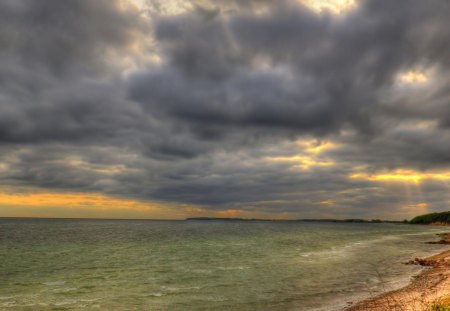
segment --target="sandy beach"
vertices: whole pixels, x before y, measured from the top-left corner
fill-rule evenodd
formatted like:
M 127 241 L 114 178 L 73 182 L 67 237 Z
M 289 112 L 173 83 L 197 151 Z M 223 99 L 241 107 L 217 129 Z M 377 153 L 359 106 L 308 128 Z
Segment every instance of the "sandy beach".
M 347 308 L 346 311 L 361 311 L 365 310 L 382 311 L 392 310 L 393 311 L 411 311 L 450 310 L 442 308 L 450 305 L 450 249 L 439 254 L 423 259 L 415 258 L 404 264 L 414 264 L 426 267 L 424 271 L 413 279 L 412 283 L 401 289 L 385 293 L 375 297 L 367 299 Z M 429 243 L 446 245 L 450 244 L 450 233 L 445 234 L 439 234 L 441 240 Z

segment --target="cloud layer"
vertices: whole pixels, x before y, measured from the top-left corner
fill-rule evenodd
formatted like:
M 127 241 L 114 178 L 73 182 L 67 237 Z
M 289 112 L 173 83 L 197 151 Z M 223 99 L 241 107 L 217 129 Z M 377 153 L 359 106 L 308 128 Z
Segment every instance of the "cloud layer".
M 345 12 L 316 11 L 301 1 L 217 1 L 166 2 L 82 0 L 67 2 L 55 1 L 9 0 L 0 2 L 0 132 L 0 184 L 10 193 L 34 191 L 96 193 L 133 200 L 165 202 L 169 204 L 186 204 L 198 206 L 202 213 L 228 211 L 292 217 L 377 217 L 401 219 L 419 212 L 445 210 L 449 206 L 450 136 L 450 30 L 448 26 L 450 4 L 443 0 L 359 1 Z M 373 177 L 382 175 L 395 176 L 387 181 Z M 410 174 L 424 178 L 400 178 Z

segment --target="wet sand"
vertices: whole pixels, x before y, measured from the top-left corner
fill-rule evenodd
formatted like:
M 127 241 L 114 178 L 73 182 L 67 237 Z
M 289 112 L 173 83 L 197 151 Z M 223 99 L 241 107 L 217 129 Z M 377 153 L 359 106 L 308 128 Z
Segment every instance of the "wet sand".
M 416 258 L 404 264 L 415 264 L 427 267 L 422 273 L 415 277 L 411 284 L 401 289 L 383 294 L 375 297 L 364 300 L 346 309 L 346 311 L 361 311 L 365 310 L 376 311 L 431 311 L 433 305 L 441 303 L 450 305 L 450 249 L 439 254 L 424 259 Z M 439 234 L 441 240 L 434 242 L 429 242 L 435 244 L 450 244 L 450 233 L 445 234 Z

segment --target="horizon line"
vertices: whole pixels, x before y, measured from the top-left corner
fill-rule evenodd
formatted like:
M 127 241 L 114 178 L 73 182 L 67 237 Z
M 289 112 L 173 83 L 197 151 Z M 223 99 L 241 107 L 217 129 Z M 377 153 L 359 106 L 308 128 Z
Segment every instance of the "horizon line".
M 202 220 L 226 220 L 230 221 L 234 220 L 239 221 L 345 221 L 356 220 L 370 222 L 380 221 L 383 222 L 403 222 L 404 220 L 373 219 L 359 218 L 305 218 L 285 219 L 263 218 L 249 218 L 217 217 L 189 217 L 177 219 L 153 218 L 113 218 L 91 217 L 50 217 L 28 216 L 0 216 L 0 219 L 43 219 L 66 220 L 117 220 L 150 221 L 179 221 Z

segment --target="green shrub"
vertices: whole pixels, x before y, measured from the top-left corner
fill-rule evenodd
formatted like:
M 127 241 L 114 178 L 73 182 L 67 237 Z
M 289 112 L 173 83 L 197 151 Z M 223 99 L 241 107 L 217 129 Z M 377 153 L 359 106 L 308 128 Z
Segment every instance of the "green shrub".
M 434 304 L 436 305 L 432 305 L 431 310 L 434 311 L 450 311 L 450 305 L 448 304 Z
M 421 224 L 442 223 L 450 223 L 450 211 L 446 212 L 438 213 L 432 213 L 418 216 L 414 218 L 409 222 L 412 224 Z

